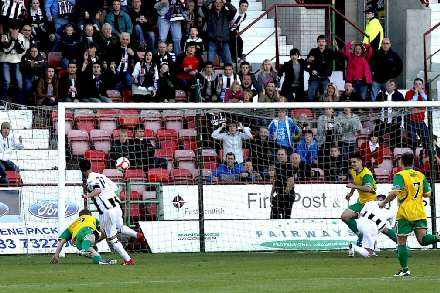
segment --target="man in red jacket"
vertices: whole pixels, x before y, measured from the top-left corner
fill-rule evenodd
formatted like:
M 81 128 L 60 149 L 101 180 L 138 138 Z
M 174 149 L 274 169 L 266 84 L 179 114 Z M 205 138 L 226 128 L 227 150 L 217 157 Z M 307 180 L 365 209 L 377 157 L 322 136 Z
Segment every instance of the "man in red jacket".
M 405 118 L 405 126 L 409 140 L 409 145 L 414 151 L 418 146 L 418 142 L 417 135 L 419 136 L 422 142 L 424 149 L 428 149 L 429 141 L 429 134 L 427 125 L 424 121 L 426 108 L 414 108 L 409 115 Z M 414 81 L 413 88 L 407 92 L 405 96 L 405 100 L 410 101 L 427 101 L 428 97 L 424 91 L 423 80 L 417 77 Z

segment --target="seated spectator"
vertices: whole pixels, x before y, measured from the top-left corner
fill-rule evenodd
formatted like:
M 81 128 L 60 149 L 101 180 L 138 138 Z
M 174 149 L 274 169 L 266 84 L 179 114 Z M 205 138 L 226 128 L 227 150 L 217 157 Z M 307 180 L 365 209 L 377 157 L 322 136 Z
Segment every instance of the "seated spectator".
M 339 100 L 339 93 L 337 88 L 335 84 L 331 82 L 327 85 L 327 88 L 322 97 L 321 95 L 320 101 L 323 102 L 338 102 Z
M 254 92 L 251 90 L 244 90 L 243 93 L 243 103 L 257 103 L 257 100 L 253 98 L 256 98 L 256 96 L 254 96 Z
M 30 48 L 31 47 L 36 47 L 37 45 L 36 40 L 35 40 L 33 35 L 32 34 L 32 29 L 30 25 L 28 24 L 24 24 L 21 29 L 21 34 L 23 35 L 24 43 L 26 50 Z
M 110 24 L 112 27 L 112 31 L 116 36 L 120 37 L 123 32 L 125 32 L 129 34 L 129 35 L 132 34 L 133 26 L 129 15 L 121 9 L 121 1 L 119 0 L 113 0 L 113 4 L 112 5 L 113 9 L 108 12 L 105 18 L 105 22 Z
M 344 160 L 348 160 L 349 156 L 357 151 L 357 136 L 359 132 L 362 127 L 359 116 L 352 113 L 352 108 L 344 108 L 344 112 L 337 116 L 335 120 L 335 128 L 339 138 L 342 144 L 342 155 Z
M 300 52 L 297 48 L 290 49 L 290 55 L 291 61 L 285 62 L 281 69 L 278 73 L 279 79 L 284 75 L 284 80 L 283 84 L 281 88 L 281 94 L 287 98 L 289 102 L 298 101 L 304 101 L 304 72 L 306 68 L 307 64 L 305 60 L 301 59 Z
M 340 99 L 341 102 L 349 102 L 347 101 L 357 102 L 362 100 L 360 96 L 355 91 L 353 87 L 353 83 L 350 81 L 346 81 L 344 87 L 344 92 L 341 94 Z
M 102 73 L 101 65 L 98 63 L 94 63 L 92 67 L 92 73 L 85 72 L 82 76 L 82 83 L 83 87 L 81 92 L 80 101 L 83 102 L 93 102 L 97 103 L 100 102 L 104 102 L 108 103 L 113 101 L 105 95 L 107 90 L 105 86 L 106 82 L 104 81 L 104 77 Z
M 324 159 L 323 169 L 324 169 L 325 180 L 331 182 L 338 183 L 345 182 L 348 177 L 348 165 L 347 161 L 344 161 L 341 154 L 338 145 L 333 145 L 330 149 L 329 156 Z
M 196 27 L 192 27 L 190 31 L 190 35 L 188 39 L 185 41 L 184 50 L 185 52 L 189 44 L 194 44 L 195 46 L 195 54 L 201 56 L 205 50 L 204 48 L 203 41 L 198 35 L 199 35 L 198 28 Z
M 67 74 L 61 77 L 59 80 L 58 94 L 59 94 L 58 98 L 62 101 L 67 102 L 79 102 L 79 98 L 81 95 L 81 87 L 82 87 L 80 79 L 77 75 L 77 71 L 76 60 L 70 60 L 67 70 Z
M 44 75 L 47 64 L 45 59 L 45 55 L 39 51 L 37 47 L 30 47 L 21 60 L 20 67 L 23 78 L 24 90 L 24 96 L 27 100 L 31 96 L 36 86 L 39 79 Z
M 262 103 L 269 102 L 267 103 L 276 102 L 281 102 L 281 97 L 279 93 L 275 83 L 273 81 L 269 81 L 266 85 L 264 91 L 260 93 L 258 98 L 258 102 Z
M 243 100 L 243 91 L 240 84 L 236 81 L 234 81 L 231 87 L 232 88 L 227 89 L 226 92 L 224 100 L 225 103 L 235 103 L 242 102 Z
M 119 46 L 119 38 L 112 34 L 112 26 L 108 23 L 104 23 L 101 29 L 101 33 L 98 38 L 98 46 L 100 50 L 101 58 L 103 61 L 103 67 L 107 70 L 111 60 L 116 60 L 120 56 L 114 56 L 118 54 L 117 53 Z
M 305 181 L 311 179 L 312 179 L 312 174 L 311 165 L 307 164 L 304 163 L 301 159 L 300 155 L 297 153 L 293 153 L 291 156 L 291 163 L 294 175 L 295 182 L 296 181 Z
M 218 100 L 218 93 L 220 90 L 217 83 L 218 81 L 217 75 L 214 70 L 213 64 L 212 63 L 208 61 L 205 65 L 204 69 L 201 73 L 200 84 L 201 90 L 201 94 L 204 102 L 217 102 Z
M 72 24 L 67 24 L 65 27 L 60 40 L 62 56 L 63 57 L 62 62 L 63 68 L 65 68 L 66 69 L 71 61 L 77 59 L 79 56 L 79 39 L 76 33 Z
M 124 90 L 131 90 L 132 84 L 132 76 L 131 76 L 135 62 L 135 53 L 130 44 L 130 34 L 124 32 L 120 33 L 120 46 L 117 51 L 115 57 L 116 55 L 116 70 L 119 76 L 120 82 L 116 87 L 122 92 Z
M 192 99 L 195 99 L 195 95 L 193 92 L 194 85 L 196 80 L 196 78 L 203 67 L 203 61 L 201 57 L 195 54 L 196 50 L 195 43 L 188 43 L 186 52 L 179 55 L 176 61 L 176 76 L 180 84 L 180 88 L 186 92 L 190 95 Z
M 181 53 L 180 51 L 177 53 L 176 54 L 173 48 L 174 48 L 174 43 L 172 42 L 167 42 L 167 52 L 171 57 L 173 62 L 175 63 L 176 61 L 176 56 Z
M 257 96 L 258 92 L 256 88 L 254 86 L 252 80 L 252 75 L 248 74 L 244 74 L 246 75 L 243 75 L 241 79 L 242 79 L 242 87 L 244 91 L 247 91 L 252 93 L 252 97 Z
M 336 132 L 335 125 L 335 118 L 336 118 L 334 109 L 330 108 L 326 108 L 323 114 L 318 117 L 316 138 L 318 142 L 318 147 L 320 151 L 320 157 L 323 158 L 329 156 L 330 146 L 337 143 L 338 136 Z
M 374 132 L 369 135 L 369 141 L 362 144 L 359 151 L 362 157 L 363 162 L 366 167 L 372 170 L 382 163 L 384 159 L 384 147 L 382 143 L 379 143 L 379 138 Z
M 216 183 L 220 181 L 224 183 L 232 183 L 239 180 L 241 173 L 245 172 L 243 166 L 235 160 L 235 155 L 231 152 L 225 154 L 225 162 L 219 165 L 216 170 L 213 171 L 211 176 L 210 176 L 207 181 Z
M 52 51 L 60 51 L 61 37 L 64 27 L 69 24 L 69 20 L 73 17 L 72 13 L 75 11 L 76 1 L 74 0 L 66 0 L 62 1 L 54 0 L 48 0 L 43 2 L 45 5 L 45 10 L 47 18 L 50 23 L 49 25 L 55 27 L 56 38 L 54 48 L 53 46 Z
M 271 62 L 269 59 L 265 59 L 262 64 L 260 68 L 260 72 L 257 75 L 257 80 L 258 84 L 264 87 L 270 82 L 273 82 L 278 89 L 279 86 L 278 75 Z
M 296 147 L 296 151 L 300 156 L 302 161 L 306 164 L 310 165 L 317 166 L 318 162 L 318 144 L 317 140 L 313 137 L 313 134 L 311 130 L 306 130 L 304 134 L 304 138 L 299 142 L 298 142 Z
M 174 74 L 170 74 L 169 67 L 168 63 L 165 62 L 161 64 L 159 72 L 158 86 L 158 90 L 156 95 L 157 97 L 156 101 L 169 102 L 174 102 L 175 98 L 176 88 L 178 87 L 176 78 L 175 78 Z
M 419 155 L 419 170 L 422 172 L 429 178 L 431 177 L 430 171 L 431 171 L 430 163 L 429 152 L 425 151 L 425 149 L 422 149 Z M 435 166 L 434 171 L 435 172 L 440 172 L 440 149 L 438 145 L 438 139 L 436 135 L 433 135 L 432 142 L 432 147 L 431 151 L 433 152 L 434 166 Z
M 224 65 L 224 73 L 217 76 L 217 83 L 220 90 L 219 97 L 220 95 L 220 101 L 224 101 L 224 97 L 227 89 L 229 89 L 234 81 L 237 81 L 241 86 L 241 82 L 239 77 L 238 74 L 234 74 L 233 69 L 233 65 L 230 63 L 228 63 Z
M 154 140 L 146 139 L 144 136 L 144 128 L 138 128 L 135 132 L 135 136 L 133 141 L 134 147 L 134 153 L 136 162 L 135 166 L 141 166 L 146 172 L 150 168 L 155 167 L 155 157 L 154 159 L 155 147 L 156 145 Z M 167 166 L 167 161 L 163 163 Z M 167 159 L 163 158 L 165 161 Z
M 0 184 L 8 184 L 8 179 L 5 171 L 19 171 L 18 167 L 11 161 L 12 150 L 19 150 L 24 148 L 22 144 L 22 140 L 21 135 L 18 139 L 19 142 L 17 143 L 14 136 L 10 131 L 11 126 L 9 122 L 3 122 L 1 125 L 0 148 L 0 156 L 1 154 L 0 162 Z
M 244 170 L 240 173 L 239 177 L 240 181 L 243 181 L 249 183 L 255 183 L 262 180 L 262 177 L 258 171 L 254 170 L 253 164 L 252 160 L 248 159 L 247 159 L 244 164 Z
M 97 49 L 96 44 L 92 43 L 89 43 L 87 49 L 83 53 L 83 61 L 81 69 L 81 73 L 86 73 L 90 75 L 91 75 L 93 70 L 92 68 L 95 63 L 100 63 L 101 60 L 97 54 Z
M 231 122 L 228 126 L 228 133 L 221 132 L 226 128 L 226 123 L 222 123 L 220 127 L 212 132 L 211 137 L 217 140 L 221 140 L 223 143 L 224 159 L 227 159 L 225 154 L 230 153 L 234 154 L 234 159 L 239 163 L 243 163 L 243 140 L 252 139 L 253 137 L 249 127 L 243 127 L 239 122 L 237 130 L 237 123 Z M 243 130 L 239 131 L 238 129 Z
M 56 106 L 58 102 L 58 80 L 57 76 L 53 67 L 48 67 L 46 71 L 44 76 L 40 78 L 37 84 L 36 93 L 36 105 L 39 106 L 43 105 L 44 106 Z
M 134 68 L 132 76 L 133 80 L 132 90 L 134 101 L 145 102 L 151 102 L 156 101 L 156 95 L 158 87 L 159 74 L 157 67 L 153 62 L 153 53 L 149 50 L 145 55 L 144 59 L 137 62 Z
M 251 70 L 251 67 L 249 63 L 247 62 L 242 62 L 240 65 L 240 71 L 238 74 L 243 85 L 245 78 L 245 76 L 250 76 L 250 85 L 247 87 L 251 88 L 251 87 L 258 93 L 262 91 L 263 90 L 262 85 L 259 84 L 255 75 Z
M 294 143 L 295 135 L 300 135 L 301 130 L 296 124 L 293 119 L 287 116 L 287 109 L 280 109 L 278 112 L 278 117 L 273 119 L 270 123 L 268 127 L 269 131 L 269 139 L 275 142 L 277 146 L 286 149 L 289 156 L 293 151 L 293 147 Z
M 371 70 L 369 65 L 369 61 L 373 53 L 373 51 L 371 47 L 365 44 L 364 46 L 360 43 L 355 43 L 353 41 L 347 43 L 343 49 L 342 53 L 347 60 L 347 74 L 346 79 L 352 82 L 356 92 L 358 93 L 363 101 L 370 100 L 368 96 L 368 89 L 372 84 L 372 77 Z
M 137 154 L 133 140 L 129 138 L 127 129 L 121 128 L 119 131 L 119 139 L 115 139 L 112 144 L 109 152 L 110 162 L 110 166 L 115 166 L 117 159 L 121 157 L 125 157 L 129 159 L 130 165 L 135 167 L 137 162 L 136 161 L 136 154 Z
M 134 29 L 133 28 L 136 41 L 142 45 L 146 43 L 148 50 L 155 53 L 155 42 L 156 38 L 155 35 L 155 31 L 157 23 L 157 15 L 153 9 L 153 1 L 149 1 L 143 4 L 141 0 L 132 0 L 132 7 L 129 12 Z M 149 5 L 151 7 L 145 7 Z
M 165 62 L 167 63 L 169 68 L 169 71 L 172 75 L 174 72 L 174 62 L 172 57 L 167 51 L 167 46 L 166 42 L 159 41 L 158 46 L 158 50 L 156 54 L 154 55 L 153 60 L 156 65 L 156 66 L 160 67 L 161 64 Z
M 95 31 L 95 27 L 90 23 L 85 25 L 83 34 L 80 39 L 79 46 L 79 52 L 83 53 L 84 52 L 89 48 L 91 44 L 95 45 L 97 51 L 101 51 L 98 45 L 99 40 L 98 35 Z
M 275 146 L 273 142 L 269 140 L 269 130 L 263 126 L 259 128 L 258 135 L 251 141 L 249 143 L 250 151 L 250 155 L 252 159 L 253 164 L 255 168 L 263 177 L 268 177 L 269 165 L 273 163 L 274 157 Z
M 89 1 L 91 0 L 77 0 L 75 10 L 75 16 L 78 21 L 77 23 L 79 27 L 82 31 L 84 27 L 85 29 L 89 25 L 95 28 L 95 29 L 99 29 L 99 23 L 101 19 L 103 7 L 104 7 L 104 0 Z
M 117 90 L 117 86 L 121 84 L 121 76 L 118 74 L 115 61 L 110 61 L 110 62 L 107 68 L 104 72 L 103 74 L 103 78 L 105 83 L 104 87 L 108 90 Z

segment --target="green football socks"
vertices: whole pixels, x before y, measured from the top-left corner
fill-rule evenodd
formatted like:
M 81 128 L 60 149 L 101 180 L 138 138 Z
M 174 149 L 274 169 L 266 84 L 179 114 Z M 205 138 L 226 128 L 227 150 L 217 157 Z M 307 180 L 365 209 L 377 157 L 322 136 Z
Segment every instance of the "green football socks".
M 433 244 L 440 241 L 440 238 L 439 240 L 438 236 L 431 234 L 427 234 L 422 238 L 422 242 L 421 245 L 426 246 L 432 244 Z
M 394 229 L 388 229 L 387 233 L 386 235 L 392 240 L 397 243 L 397 235 Z
M 406 245 L 405 244 L 403 245 L 398 245 L 398 258 L 403 272 L 409 271 L 408 270 L 408 257 L 409 259 L 408 249 Z
M 351 230 L 357 235 L 359 234 L 359 231 L 358 230 L 356 221 L 353 219 L 351 219 L 345 222 L 350 229 Z

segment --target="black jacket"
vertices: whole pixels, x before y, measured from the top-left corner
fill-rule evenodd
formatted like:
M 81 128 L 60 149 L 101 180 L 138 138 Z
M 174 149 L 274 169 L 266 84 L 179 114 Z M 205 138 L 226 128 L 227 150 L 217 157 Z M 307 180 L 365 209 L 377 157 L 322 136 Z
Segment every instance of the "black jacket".
M 310 72 L 310 81 L 317 80 L 324 78 L 328 78 L 331 76 L 333 68 L 333 62 L 336 57 L 336 52 L 329 48 L 325 48 L 323 52 L 320 51 L 319 48 L 313 48 L 309 53 L 307 59 L 311 56 L 315 57 L 313 62 L 307 62 L 307 66 L 306 71 Z M 312 70 L 316 70 L 319 74 L 317 76 L 312 74 Z
M 293 67 L 293 63 L 291 59 L 290 61 L 284 63 L 282 67 L 278 72 L 279 77 L 281 78 L 284 72 L 285 75 L 284 82 L 281 89 L 281 95 L 285 96 L 289 96 L 291 91 L 291 85 L 295 78 Z M 299 76 L 298 80 L 299 86 L 303 88 L 304 80 L 304 72 L 306 68 L 307 65 L 305 60 L 299 58 L 300 70 Z
M 207 6 L 203 6 L 203 11 L 205 15 L 206 23 L 207 27 L 206 32 L 209 41 L 220 42 L 229 42 L 230 35 L 229 34 L 229 23 L 233 18 L 236 14 L 237 10 L 232 4 L 227 2 L 222 10 L 218 13 L 212 6 L 209 10 Z M 211 4 L 214 5 L 214 3 Z
M 402 72 L 403 66 L 402 61 L 399 55 L 394 51 L 390 48 L 388 53 L 384 53 L 383 49 L 378 50 L 376 54 L 373 57 L 371 61 L 371 70 L 373 74 L 373 81 L 380 83 L 386 83 L 390 79 L 398 77 Z

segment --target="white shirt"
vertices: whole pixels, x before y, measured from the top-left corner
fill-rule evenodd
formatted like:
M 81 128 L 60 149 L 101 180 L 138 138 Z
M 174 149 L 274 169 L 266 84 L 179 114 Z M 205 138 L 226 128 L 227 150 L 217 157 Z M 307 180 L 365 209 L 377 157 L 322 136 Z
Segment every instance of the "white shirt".
M 91 172 L 87 179 L 87 188 L 88 192 L 91 192 L 97 188 L 101 189 L 101 193 L 94 198 L 92 200 L 101 215 L 103 211 L 116 207 L 119 207 L 119 200 L 115 192 L 118 190 L 118 186 L 106 176 L 102 174 Z
M 250 127 L 243 127 L 243 132 L 237 132 L 233 135 L 228 133 L 220 133 L 221 128 L 216 129 L 212 134 L 212 138 L 224 141 L 223 142 L 223 147 L 224 153 L 223 158 L 225 160 L 226 154 L 231 152 L 235 154 L 235 158 L 238 163 L 243 163 L 243 154 L 242 141 L 245 140 L 250 139 L 253 137 L 250 131 Z
M 1 155 L 0 159 L 3 161 L 7 161 L 11 158 L 12 150 L 22 149 L 24 148 L 22 144 L 21 143 L 17 143 L 14 136 L 12 132 L 10 132 L 8 136 L 6 138 L 1 135 L 0 136 L 0 155 Z
M 365 218 L 370 220 L 376 224 L 378 230 L 382 230 L 385 226 L 389 227 L 394 226 L 395 216 L 396 213 L 386 208 L 379 208 L 379 201 L 370 201 L 365 204 L 359 215 L 360 218 Z

